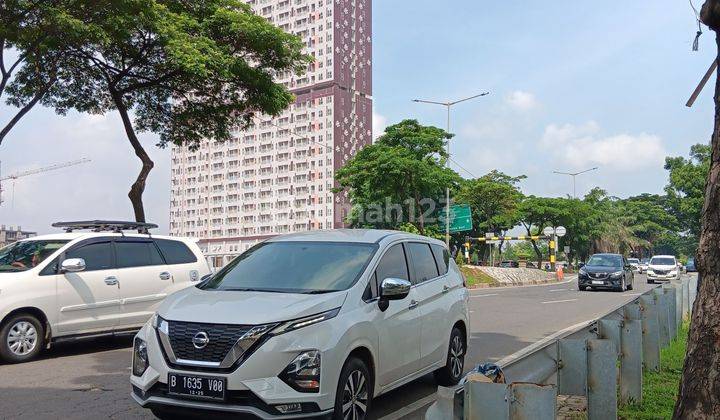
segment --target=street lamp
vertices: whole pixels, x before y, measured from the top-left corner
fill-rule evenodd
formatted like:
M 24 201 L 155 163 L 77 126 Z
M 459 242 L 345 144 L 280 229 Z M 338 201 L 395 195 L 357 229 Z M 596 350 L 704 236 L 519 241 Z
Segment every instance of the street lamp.
M 413 102 L 445 106 L 447 110 L 447 128 L 446 130 L 449 135 L 450 131 L 450 116 L 451 106 L 480 97 L 488 95 L 490 92 L 484 92 L 479 94 L 454 101 L 445 102 L 417 99 L 413 99 Z M 446 189 L 446 244 L 449 248 L 450 230 L 450 200 L 449 185 Z M 446 163 L 449 167 L 450 146 L 450 142 L 448 138 L 447 146 L 448 162 Z
M 553 171 L 553 173 L 558 174 L 572 176 L 573 180 L 573 198 L 577 198 L 576 193 L 576 178 L 577 176 L 588 172 L 593 171 L 598 169 L 598 167 L 594 167 L 583 171 L 572 173 L 556 171 Z

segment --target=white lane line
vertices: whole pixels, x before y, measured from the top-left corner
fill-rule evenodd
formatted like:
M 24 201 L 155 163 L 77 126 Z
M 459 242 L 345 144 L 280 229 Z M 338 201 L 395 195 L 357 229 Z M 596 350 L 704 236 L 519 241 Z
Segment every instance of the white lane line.
M 377 420 L 396 420 L 401 419 L 411 414 L 429 404 L 433 403 L 437 399 L 434 393 L 427 396 L 394 412 L 380 418 Z
M 496 296 L 499 294 L 483 294 L 481 295 L 470 295 L 471 298 L 485 297 Z
M 558 292 L 572 290 L 574 289 L 551 289 L 547 291 L 550 292 Z
M 566 299 L 564 300 L 549 301 L 541 302 L 541 304 L 546 304 L 561 303 L 577 301 L 579 299 Z

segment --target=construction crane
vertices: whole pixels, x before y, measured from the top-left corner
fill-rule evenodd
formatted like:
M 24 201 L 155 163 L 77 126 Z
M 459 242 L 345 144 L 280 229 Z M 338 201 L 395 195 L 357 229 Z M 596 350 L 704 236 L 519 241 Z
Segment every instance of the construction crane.
M 92 160 L 85 158 L 76 160 L 62 163 L 60 163 L 36 169 L 20 172 L 10 175 L 4 177 L 0 176 L 0 205 L 3 202 L 2 197 L 2 182 L 10 180 L 14 181 L 22 177 L 43 173 L 60 169 L 81 164 L 90 162 Z

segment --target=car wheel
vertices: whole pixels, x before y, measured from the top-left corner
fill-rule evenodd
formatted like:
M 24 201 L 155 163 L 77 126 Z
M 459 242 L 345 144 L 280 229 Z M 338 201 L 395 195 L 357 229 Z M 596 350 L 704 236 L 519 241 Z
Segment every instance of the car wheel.
M 45 330 L 42 323 L 34 316 L 27 314 L 20 314 L 10 318 L 0 329 L 0 358 L 9 363 L 20 363 L 29 361 L 35 358 L 43 349 L 45 342 Z
M 634 278 L 634 276 L 633 276 L 629 285 L 628 284 L 626 290 L 633 290 Z
M 454 327 L 451 333 L 447 357 L 445 366 L 434 372 L 436 380 L 439 385 L 446 386 L 456 385 L 462 377 L 464 370 L 464 359 L 466 352 L 465 338 L 463 333 L 458 327 Z
M 332 418 L 335 420 L 362 420 L 367 418 L 371 403 L 373 392 L 373 382 L 367 366 L 362 360 L 352 357 L 346 362 L 341 372 L 336 392 L 334 412 Z
M 587 287 L 585 286 L 578 286 L 578 289 L 581 291 L 585 291 Z
M 621 279 L 621 283 L 619 287 L 614 289 L 617 292 L 624 292 L 626 288 L 625 278 L 624 277 Z

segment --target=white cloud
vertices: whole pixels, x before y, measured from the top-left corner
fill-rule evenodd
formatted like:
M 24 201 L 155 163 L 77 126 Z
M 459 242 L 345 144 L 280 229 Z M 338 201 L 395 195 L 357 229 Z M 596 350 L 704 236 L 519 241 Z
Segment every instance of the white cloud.
M 547 126 L 541 141 L 541 145 L 553 154 L 557 163 L 561 163 L 568 167 L 577 168 L 596 164 L 624 172 L 630 172 L 644 168 L 661 166 L 667 154 L 661 138 L 655 135 L 645 133 L 633 134 L 624 133 L 608 136 L 601 136 L 599 125 L 594 120 L 581 125 L 565 124 L 560 126 L 553 124 Z
M 387 125 L 387 118 L 382 115 L 378 113 L 373 109 L 372 119 L 373 131 L 373 140 L 374 140 L 381 136 L 384 132 Z
M 515 90 L 505 96 L 505 103 L 517 110 L 522 111 L 527 111 L 536 108 L 539 104 L 534 94 L 532 93 L 519 90 Z

